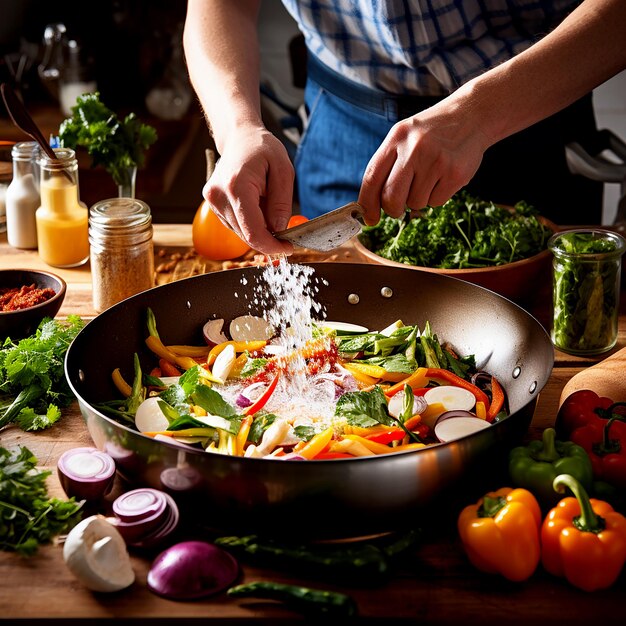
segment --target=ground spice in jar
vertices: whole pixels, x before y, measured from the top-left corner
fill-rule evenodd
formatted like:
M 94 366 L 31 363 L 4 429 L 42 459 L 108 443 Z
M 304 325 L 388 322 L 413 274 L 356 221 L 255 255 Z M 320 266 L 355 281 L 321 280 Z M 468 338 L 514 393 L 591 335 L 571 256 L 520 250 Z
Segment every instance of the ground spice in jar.
M 139 200 L 128 198 L 114 198 L 101 201 L 91 207 L 89 223 L 90 258 L 93 287 L 93 303 L 96 311 L 101 312 L 122 300 L 154 286 L 154 255 L 152 239 L 152 226 L 150 210 L 147 204 Z
M 24 285 L 20 287 L 4 288 L 0 288 L 0 312 L 9 312 L 28 308 L 44 302 L 50 299 L 55 295 L 55 291 L 50 288 L 38 288 L 33 284 L 29 286 Z

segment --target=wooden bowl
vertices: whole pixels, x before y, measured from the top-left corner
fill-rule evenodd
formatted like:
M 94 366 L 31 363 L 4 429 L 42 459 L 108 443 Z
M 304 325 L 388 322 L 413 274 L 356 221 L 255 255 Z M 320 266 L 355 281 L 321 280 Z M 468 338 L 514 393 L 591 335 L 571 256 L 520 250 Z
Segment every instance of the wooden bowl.
M 66 283 L 62 278 L 53 273 L 41 270 L 17 269 L 0 270 L 0 289 L 34 285 L 38 288 L 50 288 L 56 293 L 53 297 L 39 304 L 26 308 L 14 311 L 0 312 L 0 341 L 4 341 L 7 336 L 13 339 L 21 339 L 35 332 L 39 324 L 45 317 L 54 318 L 58 312 L 64 300 L 67 288 Z
M 517 303 L 523 303 L 550 281 L 552 255 L 548 248 L 529 258 L 502 265 L 478 268 L 456 269 L 444 269 L 413 265 L 393 261 L 380 256 L 368 249 L 357 236 L 354 240 L 354 248 L 362 259 L 369 263 L 389 266 L 415 269 L 453 277 L 484 287 Z M 559 226 L 544 218 L 539 220 L 554 232 L 559 231 Z

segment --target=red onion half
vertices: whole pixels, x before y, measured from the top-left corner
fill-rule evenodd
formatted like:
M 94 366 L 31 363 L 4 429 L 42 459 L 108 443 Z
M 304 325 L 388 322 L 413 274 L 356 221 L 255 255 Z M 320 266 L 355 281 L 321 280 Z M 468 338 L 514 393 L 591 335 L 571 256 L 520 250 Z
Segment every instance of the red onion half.
M 216 545 L 201 541 L 188 541 L 175 544 L 158 555 L 153 562 L 147 577 L 148 588 L 157 595 L 174 600 L 191 600 L 218 594 L 232 585 L 238 578 L 240 569 L 237 561 L 231 554 Z

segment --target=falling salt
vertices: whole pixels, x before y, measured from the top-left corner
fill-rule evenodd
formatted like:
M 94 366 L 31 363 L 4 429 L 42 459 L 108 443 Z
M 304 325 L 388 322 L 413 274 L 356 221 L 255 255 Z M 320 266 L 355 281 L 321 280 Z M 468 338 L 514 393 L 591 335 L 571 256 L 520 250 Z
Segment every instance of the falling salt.
M 264 318 L 277 333 L 271 343 L 282 346 L 285 356 L 280 364 L 284 372 L 280 378 L 276 389 L 265 409 L 280 415 L 292 422 L 328 425 L 332 423 L 335 409 L 334 383 L 326 384 L 318 378 L 307 374 L 306 352 L 329 349 L 331 339 L 323 338 L 313 341 L 313 323 L 326 317 L 325 309 L 313 297 L 320 292 L 319 284 L 329 285 L 327 281 L 314 276 L 314 267 L 290 264 L 284 256 L 271 263 L 267 264 L 252 286 L 253 296 L 250 301 L 261 310 Z

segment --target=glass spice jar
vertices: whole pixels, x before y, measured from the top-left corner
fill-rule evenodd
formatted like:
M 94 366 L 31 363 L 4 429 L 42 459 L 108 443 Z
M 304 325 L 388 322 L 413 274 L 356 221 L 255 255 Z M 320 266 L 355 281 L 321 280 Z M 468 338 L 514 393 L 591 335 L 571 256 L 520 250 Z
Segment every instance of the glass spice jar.
M 79 200 L 78 163 L 73 149 L 65 148 L 55 148 L 56 159 L 52 159 L 43 152 L 40 157 L 40 188 L 41 204 L 35 213 L 39 254 L 40 258 L 49 265 L 62 268 L 70 268 L 82 265 L 89 260 L 88 222 L 88 210 Z
M 626 250 L 626 240 L 618 233 L 598 228 L 568 230 L 555 233 L 548 242 L 548 248 L 553 252 L 553 321 L 551 335 L 554 346 L 564 352 L 576 355 L 592 355 L 604 353 L 616 345 L 618 333 L 618 313 L 620 298 L 620 280 L 622 256 Z
M 144 201 L 130 198 L 113 198 L 96 202 L 89 211 L 89 235 L 94 307 L 97 312 L 101 312 L 124 299 L 154 286 L 154 255 L 152 237 L 153 232 L 150 208 Z

